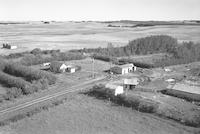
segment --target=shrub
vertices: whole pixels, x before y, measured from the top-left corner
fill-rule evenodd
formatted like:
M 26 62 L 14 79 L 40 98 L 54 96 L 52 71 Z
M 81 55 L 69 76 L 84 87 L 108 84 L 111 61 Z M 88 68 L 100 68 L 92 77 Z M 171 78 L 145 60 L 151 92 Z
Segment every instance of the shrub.
M 199 95 L 190 93 L 188 93 L 181 91 L 170 89 L 164 89 L 166 90 L 161 90 L 161 93 L 173 96 L 184 99 L 190 101 L 196 101 L 200 102 L 200 100 Z
M 16 98 L 22 95 L 23 94 L 21 89 L 20 88 L 12 87 L 13 88 L 8 88 L 7 91 L 6 95 L 3 97 L 7 100 L 10 100 L 14 98 Z
M 0 83 L 1 83 L 6 86 L 9 87 L 15 87 L 23 89 L 27 88 L 25 87 L 32 85 L 30 83 L 20 78 L 15 77 L 7 74 L 3 72 L 0 72 Z
M 149 113 L 153 113 L 162 117 L 172 119 L 186 125 L 195 127 L 199 127 L 200 125 L 200 116 L 198 112 L 199 111 L 195 112 L 191 111 L 191 113 L 183 113 L 171 107 L 166 107 L 164 110 L 159 108 L 160 103 L 152 100 L 141 98 L 143 97 L 127 94 L 129 95 L 124 95 L 124 94 L 116 96 L 114 96 L 114 94 L 113 90 L 106 88 L 102 85 L 96 86 L 98 85 L 96 85 L 86 93 L 87 95 L 94 96 L 101 99 L 108 99 L 112 101 L 112 102 L 123 106 L 130 107 L 139 111 Z
M 4 70 L 4 72 L 8 73 L 9 74 L 13 75 L 17 77 L 22 77 L 26 79 L 28 81 L 38 80 L 43 78 L 47 79 L 49 85 L 50 84 L 54 84 L 56 81 L 56 77 L 52 74 L 48 72 L 43 71 L 34 69 L 29 67 L 25 66 L 15 63 L 11 63 L 7 64 Z
M 138 67 L 143 68 L 152 68 L 155 66 L 152 64 L 139 62 L 137 61 L 132 60 L 134 59 L 126 58 L 122 58 L 124 59 L 120 59 L 119 62 L 118 60 L 119 64 L 124 64 L 131 63 Z
M 87 94 L 93 96 L 94 96 L 98 98 L 105 99 L 109 99 L 113 102 L 123 106 L 130 107 L 134 109 L 138 110 L 142 112 L 153 113 L 155 113 L 159 106 L 160 105 L 156 102 L 142 98 L 138 96 L 128 95 L 127 96 L 122 94 L 122 95 L 115 96 L 114 94 L 114 90 L 113 90 L 106 88 L 102 85 L 98 86 L 94 86 Z
M 138 110 L 144 112 L 151 113 L 155 113 L 157 110 L 159 106 L 158 104 L 153 101 L 149 100 L 148 101 L 144 100 L 146 101 L 141 100 L 139 104 Z

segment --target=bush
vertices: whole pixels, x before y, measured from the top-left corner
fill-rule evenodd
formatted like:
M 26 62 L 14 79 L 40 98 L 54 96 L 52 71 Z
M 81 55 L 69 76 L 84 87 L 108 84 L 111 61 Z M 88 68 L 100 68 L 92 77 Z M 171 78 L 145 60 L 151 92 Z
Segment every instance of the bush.
M 150 100 L 146 101 L 141 100 L 139 104 L 138 110 L 144 112 L 151 113 L 155 113 L 157 110 L 159 106 L 158 104 L 153 101 Z
M 12 87 L 21 88 L 22 90 L 26 88 L 27 87 L 31 86 L 32 85 L 28 82 L 20 78 L 19 78 L 12 76 L 0 71 L 0 83 L 1 83 L 6 86 L 8 87 Z
M 133 59 L 127 58 L 122 58 L 124 59 L 120 59 L 119 62 L 118 60 L 119 64 L 124 64 L 131 63 L 138 67 L 143 68 L 152 68 L 155 66 L 152 64 L 145 63 L 134 61 Z
M 13 88 L 8 88 L 7 91 L 6 95 L 3 97 L 7 100 L 13 100 L 11 99 L 16 98 L 22 95 L 23 94 L 21 89 L 20 88 L 12 87 Z
M 94 86 L 87 94 L 93 96 L 94 96 L 98 98 L 105 99 L 109 99 L 113 102 L 117 104 L 132 108 L 138 110 L 142 112 L 153 113 L 155 113 L 159 106 L 160 105 L 156 102 L 142 98 L 138 96 L 129 95 L 125 96 L 126 95 L 121 95 L 115 96 L 114 94 L 114 90 L 113 90 L 106 88 L 102 85 L 98 86 Z
M 200 98 L 198 94 L 187 93 L 182 91 L 175 90 L 171 89 L 164 89 L 166 90 L 161 90 L 161 93 L 173 96 L 184 99 L 190 101 L 196 101 L 200 102 Z
M 114 96 L 114 94 L 113 90 L 106 88 L 104 87 L 106 86 L 100 85 L 98 86 L 96 85 L 86 93 L 85 94 L 92 96 L 94 96 L 101 99 L 108 99 L 114 103 L 118 104 L 123 106 L 130 107 L 139 111 L 149 113 L 153 113 L 162 117 L 172 119 L 186 125 L 195 127 L 199 127 L 200 125 L 200 116 L 198 112 L 199 111 L 195 112 L 191 111 L 191 113 L 183 113 L 179 111 L 178 110 L 170 107 L 166 107 L 164 110 L 160 109 L 159 108 L 160 103 L 157 102 L 152 100 L 141 98 L 143 97 L 132 95 L 127 95 L 121 94 L 123 95 Z
M 22 77 L 26 79 L 26 80 L 30 82 L 36 80 L 43 79 L 43 78 L 47 80 L 50 85 L 55 83 L 56 81 L 56 77 L 52 74 L 48 72 L 43 71 L 34 69 L 29 67 L 25 66 L 15 63 L 10 63 L 8 64 L 7 64 L 4 70 L 4 72 L 5 72 L 9 74 L 13 75 L 17 77 Z

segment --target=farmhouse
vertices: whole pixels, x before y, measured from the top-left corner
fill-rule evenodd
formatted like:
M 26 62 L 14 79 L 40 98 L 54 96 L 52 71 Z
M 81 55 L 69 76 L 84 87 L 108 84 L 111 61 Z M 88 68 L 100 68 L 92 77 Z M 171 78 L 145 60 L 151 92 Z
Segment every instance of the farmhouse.
M 128 90 L 133 90 L 131 89 L 135 88 L 135 86 L 139 84 L 139 79 L 137 78 L 133 78 L 131 79 L 124 79 L 124 88 Z
M 68 67 L 67 65 L 66 72 L 73 73 L 76 71 L 76 67 L 69 65 Z
M 50 65 L 50 70 L 53 72 L 66 72 L 67 67 L 64 63 L 58 62 L 52 62 Z
M 111 68 L 110 71 L 117 74 L 128 74 L 129 72 L 136 71 L 136 66 L 135 66 L 132 64 L 124 64 L 126 65 L 116 66 Z
M 6 44 L 3 44 L 3 48 L 10 49 L 17 49 L 17 46 L 11 45 L 7 44 L 9 43 L 4 43 Z

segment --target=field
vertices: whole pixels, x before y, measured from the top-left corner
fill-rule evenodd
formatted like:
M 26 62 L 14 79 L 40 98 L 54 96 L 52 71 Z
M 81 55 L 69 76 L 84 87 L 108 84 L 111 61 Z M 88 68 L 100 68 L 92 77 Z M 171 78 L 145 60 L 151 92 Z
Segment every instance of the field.
M 60 49 L 63 51 L 73 49 L 87 48 L 102 47 L 106 47 L 109 41 L 115 46 L 121 46 L 126 45 L 129 41 L 137 38 L 151 35 L 164 34 L 170 35 L 176 38 L 180 41 L 189 41 L 200 42 L 200 26 L 170 25 L 157 26 L 149 27 L 141 27 L 131 28 L 119 27 L 115 28 L 106 26 L 109 24 L 97 22 L 53 22 L 49 24 L 44 24 L 40 22 L 31 22 L 27 24 L 18 24 L 0 25 L 0 43 L 4 43 L 7 42 L 18 46 L 18 49 L 14 50 L 9 50 L 1 49 L 0 52 L 1 54 L 5 54 L 22 51 L 31 50 L 37 47 L 44 49 Z
M 59 61 L 69 65 L 79 66 L 82 69 L 74 73 L 52 73 L 57 79 L 55 84 L 51 85 L 45 90 L 39 90 L 40 86 L 36 87 L 38 91 L 28 95 L 24 94 L 18 98 L 13 98 L 1 102 L 0 113 L 0 117 L 3 117 L 2 111 L 9 108 L 45 97 L 64 91 L 75 90 L 77 91 L 89 88 L 87 81 L 91 87 L 98 83 L 105 84 L 109 83 L 123 85 L 123 79 L 128 78 L 138 77 L 141 83 L 132 91 L 128 91 L 128 98 L 122 96 L 122 105 L 116 103 L 112 97 L 104 100 L 89 96 L 89 94 L 84 94 L 76 92 L 54 98 L 54 100 L 66 97 L 63 103 L 59 104 L 54 107 L 44 109 L 38 113 L 33 115 L 29 115 L 23 119 L 17 121 L 0 127 L 0 133 L 19 133 L 21 134 L 32 133 L 36 134 L 45 133 L 78 133 L 89 134 L 98 133 L 109 134 L 114 133 L 119 134 L 123 133 L 156 134 L 191 134 L 195 134 L 199 133 L 200 118 L 199 113 L 200 111 L 199 102 L 193 99 L 191 101 L 183 97 L 178 93 L 174 95 L 173 93 L 169 94 L 162 93 L 172 84 L 165 80 L 174 79 L 176 83 L 182 83 L 189 86 L 184 91 L 190 91 L 190 84 L 193 83 L 199 89 L 200 77 L 191 75 L 191 70 L 200 66 L 200 62 L 182 65 L 171 66 L 162 68 L 146 68 L 138 64 L 137 71 L 125 75 L 109 74 L 106 71 L 115 64 L 95 59 L 94 62 L 89 56 L 80 60 L 79 58 L 71 60 L 69 55 L 59 55 L 61 52 L 52 52 L 51 55 L 57 55 Z M 188 41 L 200 42 L 200 25 L 165 25 L 147 26 L 131 27 L 133 24 L 114 22 L 110 24 L 119 26 L 121 27 L 107 27 L 110 23 L 96 22 L 75 22 L 50 22 L 50 24 L 44 24 L 41 22 L 32 22 L 21 24 L 16 24 L 0 25 L 0 43 L 8 42 L 19 47 L 13 50 L 0 49 L 0 55 L 6 55 L 10 53 L 34 50 L 34 48 L 49 49 L 59 49 L 63 51 L 74 49 L 86 48 L 107 47 L 108 43 L 112 43 L 115 46 L 121 46 L 125 45 L 131 40 L 141 37 L 153 35 L 169 35 L 177 38 L 179 42 Z M 10 75 L 27 80 L 30 84 L 33 80 L 28 78 L 36 74 L 31 71 L 33 68 L 39 71 L 43 66 L 43 60 L 34 64 L 29 64 L 30 69 L 28 74 L 24 74 L 26 69 L 20 68 L 17 76 L 15 73 L 15 67 L 10 66 L 2 71 Z M 136 55 L 121 57 L 117 57 L 117 59 L 129 59 L 134 60 L 135 64 L 139 63 L 154 64 L 157 60 L 162 59 L 167 56 L 166 52 L 161 53 L 142 55 Z M 41 104 L 36 105 L 14 113 L 6 113 L 5 118 L 18 113 L 27 111 Z M 0 96 L 6 94 L 9 87 L 3 87 L 4 80 L 0 86 Z M 41 57 L 36 54 L 32 54 L 37 60 L 44 56 L 50 56 L 50 54 L 45 55 L 40 53 Z M 11 58 L 10 61 L 19 61 L 24 57 Z M 100 82 L 93 82 L 94 78 L 105 78 Z M 45 74 L 51 71 L 46 69 Z M 73 53 L 77 56 L 79 53 Z M 165 69 L 171 69 L 167 72 Z M 195 98 L 192 94 L 190 97 Z M 30 54 L 28 51 L 26 56 Z M 190 80 L 195 79 L 195 81 Z
M 52 134 L 59 133 L 72 134 L 70 133 L 77 134 L 81 134 L 79 133 L 86 134 L 114 134 L 112 133 L 119 134 L 123 133 L 132 134 L 151 134 L 149 133 L 156 134 L 183 134 L 181 133 L 188 134 L 193 133 L 198 130 L 188 127 L 184 127 L 174 122 L 169 121 L 158 118 L 154 116 L 149 116 L 149 114 L 140 113 L 129 108 L 126 108 L 113 105 L 111 103 L 100 100 L 96 100 L 95 98 L 89 97 L 82 95 L 76 95 L 74 96 L 68 96 L 68 98 L 64 104 L 49 110 L 48 111 L 44 111 L 36 115 L 17 122 L 9 125 L 0 129 L 0 132 L 3 133 L 38 134 Z

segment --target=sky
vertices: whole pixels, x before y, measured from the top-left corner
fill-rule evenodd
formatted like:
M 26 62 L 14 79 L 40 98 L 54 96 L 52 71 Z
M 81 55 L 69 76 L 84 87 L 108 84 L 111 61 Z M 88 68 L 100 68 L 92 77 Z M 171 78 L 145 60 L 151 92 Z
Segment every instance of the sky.
M 200 0 L 0 0 L 0 21 L 39 21 L 44 20 L 67 21 L 73 20 L 76 21 L 80 21 L 84 20 L 86 21 L 90 20 L 97 21 L 120 20 L 143 20 L 141 21 L 150 20 L 200 20 Z

